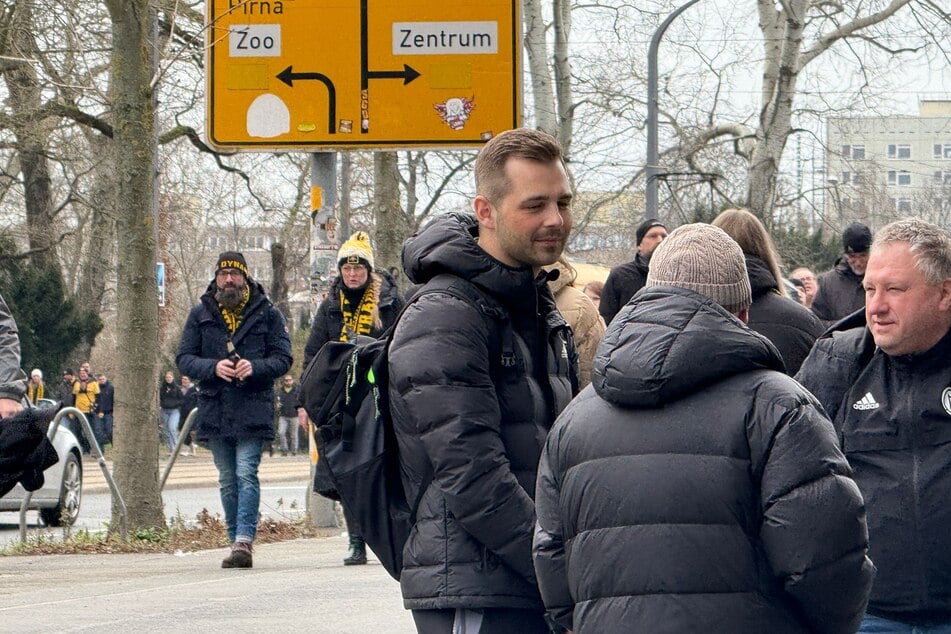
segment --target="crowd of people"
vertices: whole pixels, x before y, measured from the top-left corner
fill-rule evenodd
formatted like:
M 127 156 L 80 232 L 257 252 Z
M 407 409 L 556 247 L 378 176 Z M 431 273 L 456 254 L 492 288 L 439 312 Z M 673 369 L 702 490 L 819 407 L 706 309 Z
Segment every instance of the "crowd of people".
M 328 342 L 389 335 L 388 396 L 406 499 L 417 501 L 414 526 L 402 551 L 401 592 L 420 634 L 676 632 L 951 632 L 951 293 L 951 237 L 946 230 L 914 218 L 890 223 L 876 232 L 857 222 L 842 231 L 842 257 L 823 275 L 801 267 L 788 275 L 764 223 L 747 209 L 728 209 L 711 221 L 673 228 L 654 218 L 637 227 L 635 259 L 612 270 L 605 283 L 576 288 L 574 270 L 562 255 L 572 227 L 570 182 L 558 141 L 543 132 L 517 128 L 487 141 L 476 159 L 473 212 L 437 216 L 403 244 L 402 266 L 414 289 L 401 295 L 391 274 L 377 267 L 368 234 L 357 232 L 338 250 L 338 276 L 313 320 L 305 362 Z M 296 433 L 304 424 L 285 319 L 251 275 L 241 252 L 224 252 L 201 302 L 188 315 L 176 361 L 181 383 L 168 371 L 160 387 L 162 417 L 171 447 L 184 410 L 198 404 L 196 439 L 212 449 L 231 547 L 222 568 L 252 568 L 260 492 L 257 472 L 264 444 L 274 442 L 276 416 L 281 453 L 300 451 Z M 65 374 L 58 396 L 97 417 L 108 392 L 86 367 Z M 477 288 L 484 301 L 468 302 L 439 286 L 448 274 Z M 0 384 L 44 398 L 42 371 Z M 346 565 L 367 563 L 366 544 L 352 525 Z

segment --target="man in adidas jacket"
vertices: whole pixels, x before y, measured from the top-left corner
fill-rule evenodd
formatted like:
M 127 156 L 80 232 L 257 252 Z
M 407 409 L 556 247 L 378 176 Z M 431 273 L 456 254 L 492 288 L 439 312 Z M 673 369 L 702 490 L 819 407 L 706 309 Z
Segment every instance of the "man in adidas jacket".
M 837 324 L 832 332 L 819 339 L 796 378 L 819 398 L 832 419 L 867 506 L 870 556 L 878 569 L 861 632 L 951 632 L 951 360 L 951 236 L 938 227 L 914 218 L 886 225 L 874 239 L 865 276 L 866 304 L 864 314 L 858 313 Z
M 572 396 L 575 355 L 567 323 L 558 312 L 542 267 L 554 263 L 561 254 L 571 229 L 571 190 L 557 141 L 540 131 L 520 129 L 501 133 L 484 146 L 475 163 L 476 185 L 475 216 L 442 215 L 404 243 L 402 257 L 409 280 L 424 285 L 437 275 L 447 273 L 469 281 L 484 297 L 479 306 L 444 292 L 425 293 L 405 310 L 397 325 L 389 352 L 391 410 L 400 452 L 401 473 L 408 500 L 420 499 L 415 524 L 405 546 L 400 582 L 405 607 L 410 609 L 421 634 L 510 634 L 548 634 L 532 562 L 531 543 L 535 520 L 534 489 L 538 461 L 547 431 Z

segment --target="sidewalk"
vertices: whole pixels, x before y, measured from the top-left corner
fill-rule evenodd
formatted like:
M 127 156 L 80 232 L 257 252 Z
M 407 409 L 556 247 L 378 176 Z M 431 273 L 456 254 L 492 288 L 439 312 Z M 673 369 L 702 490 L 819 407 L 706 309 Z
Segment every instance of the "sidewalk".
M 329 538 L 306 539 L 255 546 L 254 568 L 247 570 L 223 570 L 219 564 L 227 551 L 220 549 L 184 554 L 76 555 L 0 557 L 0 622 L 5 633 L 89 632 L 126 633 L 176 632 L 180 634 L 218 632 L 254 633 L 269 632 L 321 634 L 414 633 L 412 615 L 403 608 L 399 583 L 390 578 L 375 560 L 365 566 L 343 567 L 340 554 L 346 551 L 346 538 L 340 535 Z
M 199 449 L 199 453 L 188 456 L 180 455 L 172 468 L 165 489 L 217 486 L 218 476 L 210 451 L 206 449 Z M 307 481 L 310 477 L 310 458 L 306 455 L 289 456 L 283 457 L 277 453 L 272 457 L 265 453 L 259 466 L 259 478 L 262 484 L 293 481 Z M 107 493 L 109 489 L 98 463 L 90 456 L 85 456 L 83 462 L 83 493 Z M 167 456 L 163 456 L 158 462 L 160 479 L 164 473 L 167 462 Z M 107 467 L 112 474 L 113 466 L 111 458 L 107 455 L 106 460 Z

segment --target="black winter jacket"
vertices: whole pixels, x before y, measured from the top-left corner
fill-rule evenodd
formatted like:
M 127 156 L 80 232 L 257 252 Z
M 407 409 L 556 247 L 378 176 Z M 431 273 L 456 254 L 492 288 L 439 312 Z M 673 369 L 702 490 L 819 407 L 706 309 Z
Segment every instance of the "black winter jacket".
M 174 382 L 168 383 L 163 379 L 160 384 L 159 391 L 160 408 L 172 410 L 181 408 L 183 397 L 181 386 Z
M 563 412 L 549 436 L 539 469 L 537 495 L 538 526 L 534 542 L 534 559 L 543 598 L 552 616 L 577 633 L 682 632 L 778 633 L 801 632 L 855 632 L 862 617 L 874 569 L 866 556 L 867 536 L 862 500 L 830 425 L 813 396 L 780 371 L 783 366 L 774 347 L 712 301 L 689 290 L 657 286 L 643 291 L 620 312 L 602 340 L 591 384 Z
M 305 347 L 303 368 L 306 368 L 311 360 L 327 341 L 339 341 L 343 323 L 343 314 L 340 303 L 340 293 L 343 287 L 343 280 L 338 276 L 332 285 L 327 297 L 319 306 L 313 320 L 310 334 Z M 370 276 L 369 281 L 377 280 L 380 285 L 380 295 L 377 307 L 381 326 L 372 330 L 370 336 L 377 339 L 394 323 L 404 304 L 395 281 L 391 275 L 383 271 L 375 271 Z
M 273 439 L 274 392 L 273 381 L 287 372 L 292 362 L 290 341 L 284 317 L 270 301 L 259 283 L 251 281 L 251 295 L 237 331 L 231 337 L 214 297 L 216 287 L 213 280 L 200 303 L 191 310 L 185 325 L 177 357 L 178 369 L 199 384 L 199 408 L 196 438 L 202 442 L 214 437 Z M 228 356 L 226 346 L 229 338 L 233 340 L 237 353 L 252 363 L 253 373 L 242 385 L 226 382 L 215 374 L 215 364 Z
M 99 382 L 99 394 L 96 400 L 96 409 L 97 413 L 109 414 L 113 414 L 114 410 L 114 385 L 109 379 L 105 382 Z
M 284 417 L 298 417 L 298 408 L 300 401 L 300 387 L 295 383 L 288 392 L 283 385 L 277 388 L 278 404 L 278 415 Z
M 402 480 L 411 501 L 423 491 L 414 527 L 405 546 L 401 585 L 405 607 L 412 609 L 479 608 L 499 607 L 543 610 L 532 567 L 531 542 L 535 516 L 533 498 L 538 459 L 549 428 L 572 396 L 575 358 L 569 328 L 557 310 L 544 274 L 534 278 L 530 268 L 510 268 L 491 257 L 476 244 L 477 223 L 469 216 L 451 215 L 436 219 L 403 245 L 403 264 L 411 281 L 423 284 L 442 272 L 468 279 L 497 304 L 483 307 L 499 324 L 497 333 L 487 332 L 486 317 L 469 302 L 443 292 L 426 293 L 407 308 L 396 329 L 389 353 L 391 409 L 400 450 Z M 510 320 L 510 357 L 489 342 L 502 338 L 504 319 Z
M 864 312 L 858 312 L 819 339 L 796 378 L 813 391 L 830 414 L 867 506 L 870 554 L 878 570 L 867 610 L 872 614 L 911 624 L 928 625 L 951 622 L 951 388 L 951 332 L 927 353 L 891 357 L 877 348 L 864 322 Z
M 819 287 L 811 309 L 819 318 L 828 324 L 843 318 L 865 306 L 865 293 L 863 285 L 864 276 L 856 275 L 851 269 L 843 256 L 832 269 L 820 275 L 818 282 Z
M 644 258 L 639 252 L 633 261 L 622 264 L 612 269 L 605 283 L 599 305 L 599 311 L 608 326 L 621 309 L 645 284 L 649 267 L 649 258 Z
M 779 294 L 777 281 L 763 260 L 747 255 L 746 261 L 753 301 L 749 311 L 748 326 L 771 341 L 780 353 L 788 375 L 792 375 L 796 373 L 811 349 L 817 337 L 823 333 L 825 326 L 812 312 L 796 302 Z

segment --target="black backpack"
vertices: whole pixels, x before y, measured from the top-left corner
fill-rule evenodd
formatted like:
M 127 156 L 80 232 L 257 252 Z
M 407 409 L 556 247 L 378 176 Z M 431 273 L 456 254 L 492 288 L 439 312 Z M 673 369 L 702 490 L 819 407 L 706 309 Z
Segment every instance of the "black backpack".
M 301 402 L 314 424 L 319 458 L 315 469 L 314 490 L 321 495 L 342 502 L 350 531 L 361 535 L 389 574 L 398 581 L 402 568 L 403 547 L 415 522 L 415 514 L 421 497 L 432 477 L 431 473 L 424 476 L 418 499 L 408 500 L 401 481 L 398 448 L 389 406 L 388 350 L 402 311 L 395 322 L 378 340 L 361 335 L 349 342 L 327 342 L 309 363 L 301 378 Z M 443 274 L 437 276 L 419 290 L 403 309 L 403 312 L 424 294 L 447 293 L 478 307 L 490 333 L 491 368 L 495 377 L 503 367 L 516 366 L 512 332 L 507 313 L 473 284 L 454 275 Z

